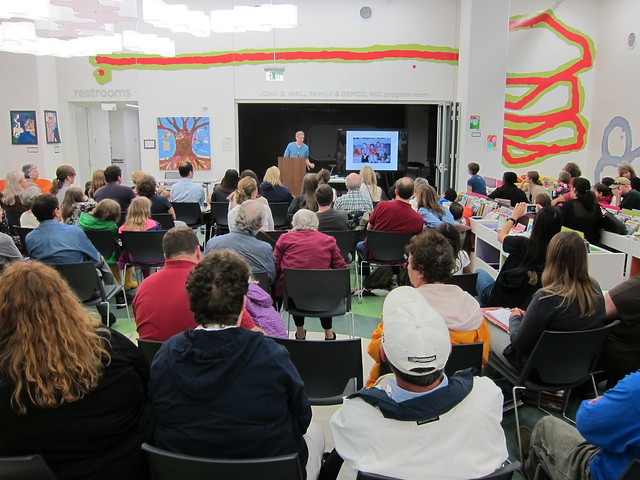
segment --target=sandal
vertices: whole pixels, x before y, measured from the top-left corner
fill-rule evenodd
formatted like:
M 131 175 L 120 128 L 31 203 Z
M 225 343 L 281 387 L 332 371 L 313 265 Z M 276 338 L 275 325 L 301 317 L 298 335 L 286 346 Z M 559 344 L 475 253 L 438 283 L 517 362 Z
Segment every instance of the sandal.
M 297 336 L 297 332 L 295 333 L 294 334 L 294 338 L 297 340 L 306 340 L 306 333 L 307 333 L 305 329 L 304 331 L 304 336 L 300 338 L 300 337 Z
M 326 338 L 325 336 L 325 341 L 332 341 L 336 340 L 336 334 L 337 333 L 333 332 L 333 338 Z

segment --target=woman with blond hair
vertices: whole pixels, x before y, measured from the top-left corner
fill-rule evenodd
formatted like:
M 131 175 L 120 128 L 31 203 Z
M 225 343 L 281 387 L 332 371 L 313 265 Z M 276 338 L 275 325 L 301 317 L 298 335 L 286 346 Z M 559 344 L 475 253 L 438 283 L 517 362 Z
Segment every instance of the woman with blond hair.
M 23 213 L 26 209 L 22 204 L 19 195 L 27 186 L 27 182 L 22 173 L 17 171 L 9 171 L 6 176 L 4 193 L 5 199 L 4 201 L 6 210 L 10 212 L 16 212 Z
M 414 195 L 416 199 L 418 208 L 417 212 L 421 215 L 427 228 L 435 228 L 443 222 L 456 223 L 448 208 L 439 204 L 436 190 L 428 184 L 421 184 L 415 191 Z
M 103 186 L 106 185 L 106 181 L 103 169 L 98 169 L 93 172 L 91 180 L 90 187 L 88 193 L 89 198 L 93 198 L 96 191 Z
M 76 177 L 76 173 L 75 169 L 71 166 L 67 165 L 60 165 L 56 170 L 56 178 L 53 180 L 51 189 L 50 189 L 49 193 L 56 195 L 59 201 L 62 202 L 64 195 L 65 191 L 74 183 Z
M 243 178 L 238 182 L 238 186 L 229 203 L 230 209 L 227 216 L 229 228 L 231 230 L 235 229 L 235 222 L 240 206 L 244 201 L 257 199 L 258 191 L 256 182 L 252 177 L 248 176 Z M 265 230 L 269 231 L 274 230 L 274 223 L 272 213 L 267 203 L 265 203 L 263 207 L 263 224 L 261 230 Z
M 586 330 L 600 327 L 604 324 L 605 312 L 605 303 L 601 288 L 596 280 L 589 275 L 586 243 L 575 231 L 564 231 L 556 234 L 549 243 L 546 253 L 546 262 L 542 277 L 542 287 L 533 297 L 526 310 L 512 308 L 509 322 L 511 344 L 504 352 L 506 357 L 516 365 L 520 365 L 532 351 L 543 331 L 547 330 L 560 331 Z
M 289 188 L 282 184 L 280 178 L 280 171 L 277 166 L 273 166 L 268 168 L 263 179 L 263 181 L 260 185 L 260 194 L 270 202 L 284 202 L 289 203 L 293 200 L 293 196 L 290 191 Z
M 377 202 L 381 201 L 382 193 L 382 189 L 377 186 L 377 180 L 375 172 L 371 166 L 365 165 L 359 172 L 361 180 L 361 184 L 360 191 L 365 197 L 370 197 L 372 202 Z
M 149 473 L 140 445 L 145 440 L 150 418 L 147 397 L 149 366 L 134 344 L 122 334 L 104 327 L 90 315 L 64 280 L 54 269 L 38 262 L 18 262 L 6 267 L 0 285 L 0 439 L 0 456 L 14 456 L 38 453 L 42 455 L 59 480 L 116 478 L 120 480 L 149 479 Z

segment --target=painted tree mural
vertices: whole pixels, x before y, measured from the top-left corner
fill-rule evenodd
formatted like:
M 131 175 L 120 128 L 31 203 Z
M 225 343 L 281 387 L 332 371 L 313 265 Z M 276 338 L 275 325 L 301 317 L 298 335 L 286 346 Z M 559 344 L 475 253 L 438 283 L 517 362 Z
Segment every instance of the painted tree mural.
M 210 123 L 208 117 L 158 117 L 157 122 L 160 170 L 176 170 L 182 162 L 189 161 L 197 169 L 211 170 L 210 132 L 209 127 Z

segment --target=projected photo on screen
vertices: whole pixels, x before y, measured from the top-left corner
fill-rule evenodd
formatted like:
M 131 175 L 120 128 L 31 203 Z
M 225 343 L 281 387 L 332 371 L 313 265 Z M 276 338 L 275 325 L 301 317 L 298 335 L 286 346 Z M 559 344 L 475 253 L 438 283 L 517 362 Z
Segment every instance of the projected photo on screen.
M 359 170 L 365 165 L 370 165 L 374 170 L 381 171 L 394 171 L 398 169 L 398 131 L 346 131 L 346 170 Z

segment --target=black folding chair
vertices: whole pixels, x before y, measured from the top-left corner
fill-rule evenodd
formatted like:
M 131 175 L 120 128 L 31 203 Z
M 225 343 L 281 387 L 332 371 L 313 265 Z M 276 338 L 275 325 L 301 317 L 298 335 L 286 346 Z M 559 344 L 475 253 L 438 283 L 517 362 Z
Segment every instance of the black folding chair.
M 273 250 L 277 241 L 283 234 L 287 233 L 287 230 L 267 231 L 260 230 L 256 235 L 256 238 L 267 243 L 271 246 Z
M 277 457 L 253 459 L 221 459 L 198 457 L 175 453 L 160 449 L 145 443 L 141 447 L 146 453 L 153 480 L 189 480 L 204 479 L 227 480 L 302 480 L 303 476 L 297 453 Z
M 162 230 L 169 230 L 175 227 L 173 216 L 169 213 L 154 213 L 156 214 L 151 214 L 151 218 L 160 224 Z
M 288 211 L 289 203 L 281 202 L 272 202 L 274 203 L 269 203 L 269 207 L 271 210 L 274 223 L 274 228 L 278 229 L 287 228 L 289 225 L 288 215 Z
M 123 249 L 126 255 L 126 266 L 142 268 L 161 268 L 164 264 L 164 254 L 162 244 L 162 240 L 167 231 L 161 230 L 155 231 L 123 231 L 121 234 Z
M 196 202 L 171 202 L 176 216 L 176 220 L 182 221 L 192 228 L 195 228 L 203 224 L 202 217 L 202 212 L 200 204 Z
M 484 342 L 477 342 L 479 343 L 463 344 L 452 344 L 452 349 L 445 367 L 445 374 L 448 376 L 452 376 L 458 371 L 470 368 L 474 368 L 479 376 L 482 371 L 482 357 Z
M 14 224 L 13 229 L 15 231 L 16 235 L 18 235 L 21 241 L 22 247 L 22 252 L 24 255 L 28 255 L 28 253 L 26 245 L 26 238 L 27 234 L 34 230 L 34 228 L 26 227 L 22 227 Z
M 0 457 L 0 477 L 4 480 L 56 480 L 56 477 L 40 454 L 34 455 L 7 457 Z
M 351 318 L 351 336 L 353 336 L 355 328 L 353 311 L 351 313 L 351 296 L 349 268 L 317 270 L 291 269 L 286 268 L 284 272 L 284 288 L 283 307 L 288 313 L 288 323 L 287 330 L 289 331 L 291 315 L 307 317 L 335 317 L 350 314 Z
M 405 260 L 405 251 L 406 247 L 410 242 L 413 235 L 409 234 L 402 234 L 393 232 L 375 231 L 367 231 L 365 244 L 364 257 L 359 259 L 360 265 L 360 278 L 361 282 L 359 292 L 359 297 L 361 300 L 364 281 L 363 276 L 363 268 L 365 263 L 369 265 L 400 266 Z
M 211 202 L 212 233 L 209 235 L 218 235 L 222 232 L 227 233 L 229 230 L 228 216 L 229 208 L 229 202 Z
M 476 288 L 478 273 L 473 273 L 469 274 L 464 274 L 451 276 L 449 279 L 444 282 L 445 283 L 459 286 L 461 289 L 468 293 L 472 296 L 477 296 L 477 292 Z
M 160 341 L 137 338 L 138 347 L 150 364 L 151 364 L 156 353 L 160 349 L 164 342 Z
M 270 284 L 267 272 L 252 272 L 251 275 L 258 283 L 261 288 L 271 296 L 271 284 Z
M 48 264 L 58 271 L 76 294 L 79 299 L 84 305 L 91 306 L 103 305 L 106 309 L 107 315 L 107 319 L 109 317 L 110 305 L 109 301 L 118 294 L 122 292 L 129 322 L 131 322 L 131 317 L 127 298 L 125 294 L 123 285 L 119 284 L 104 284 L 102 280 L 99 276 L 95 266 L 92 262 L 82 262 L 80 263 L 54 264 Z
M 84 232 L 88 238 L 104 259 L 109 259 L 114 255 L 117 260 L 121 252 L 121 248 L 116 238 L 112 232 L 107 230 L 88 230 Z
M 357 242 L 356 237 L 356 230 L 346 230 L 344 231 L 326 231 L 321 233 L 334 237 L 336 240 L 337 245 L 343 258 L 348 265 L 355 261 L 355 250 Z M 357 289 L 360 284 L 359 281 L 358 269 L 356 265 L 355 272 L 355 288 Z
M 545 391 L 553 392 L 564 391 L 562 415 L 567 421 L 574 422 L 566 416 L 566 410 L 571 390 L 591 378 L 595 396 L 599 395 L 592 373 L 595 369 L 604 343 L 611 330 L 620 321 L 616 321 L 601 328 L 579 331 L 544 331 L 529 356 L 521 372 L 517 372 L 491 351 L 489 357 L 489 365 L 513 385 L 512 392 L 516 424 L 516 431 L 520 455 L 522 450 L 517 402 L 517 390 L 527 390 L 538 392 L 538 408 L 548 414 L 540 405 L 540 392 Z
M 361 389 L 363 385 L 362 348 L 360 338 L 331 341 L 318 341 L 308 340 L 302 341 L 288 338 L 284 339 L 272 337 L 273 340 L 287 348 L 292 362 L 296 367 L 305 385 L 305 391 L 312 405 L 332 405 L 341 404 L 344 397 Z

